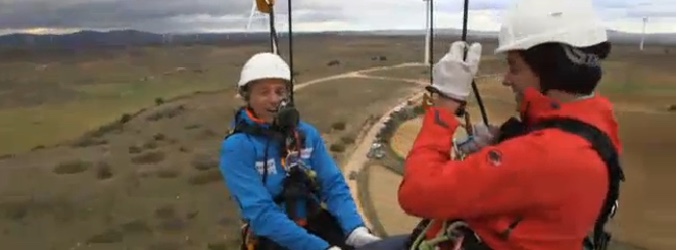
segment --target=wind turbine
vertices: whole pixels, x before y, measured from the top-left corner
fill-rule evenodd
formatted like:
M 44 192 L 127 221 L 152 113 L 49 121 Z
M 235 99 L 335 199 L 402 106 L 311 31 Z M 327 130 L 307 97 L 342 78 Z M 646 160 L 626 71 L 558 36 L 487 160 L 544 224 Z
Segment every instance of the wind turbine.
M 639 47 L 640 51 L 643 51 L 644 49 L 645 36 L 646 30 L 646 26 L 648 21 L 648 17 L 643 17 L 643 24 L 641 38 Z
M 247 24 L 246 24 L 245 28 L 248 32 L 250 29 L 252 20 L 255 14 L 256 8 L 256 4 L 255 0 L 253 1 L 252 2 L 252 6 L 248 20 Z
M 431 59 L 430 42 L 432 38 L 431 30 L 432 22 L 432 0 L 423 0 L 426 6 L 426 27 L 425 25 L 426 32 L 425 39 L 424 60 L 424 64 L 428 65 L 431 63 Z

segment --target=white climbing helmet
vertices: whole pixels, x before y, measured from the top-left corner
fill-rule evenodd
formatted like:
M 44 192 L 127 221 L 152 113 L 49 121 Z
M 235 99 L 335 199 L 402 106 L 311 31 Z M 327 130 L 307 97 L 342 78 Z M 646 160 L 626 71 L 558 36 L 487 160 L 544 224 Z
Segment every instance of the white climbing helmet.
M 519 0 L 505 14 L 499 34 L 499 45 L 495 52 L 497 54 L 513 50 L 525 50 L 537 45 L 550 42 L 564 43 L 576 47 L 587 47 L 607 41 L 607 35 L 606 28 L 595 13 L 591 0 L 565 0 L 555 1 L 533 0 Z
M 239 88 L 246 86 L 249 83 L 256 80 L 265 79 L 280 79 L 290 81 L 290 70 L 289 66 L 279 55 L 268 52 L 261 53 L 258 53 L 252 56 L 243 66 L 237 86 Z

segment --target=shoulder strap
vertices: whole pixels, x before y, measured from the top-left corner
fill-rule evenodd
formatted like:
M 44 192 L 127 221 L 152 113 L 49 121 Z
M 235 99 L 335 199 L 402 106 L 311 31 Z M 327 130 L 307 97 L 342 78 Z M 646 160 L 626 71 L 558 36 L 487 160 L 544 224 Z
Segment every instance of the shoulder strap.
M 581 137 L 588 141 L 604 162 L 606 163 L 609 177 L 609 184 L 607 194 L 594 228 L 593 236 L 594 244 L 593 242 L 594 249 L 606 249 L 608 243 L 611 237 L 610 234 L 604 231 L 604 227 L 610 218 L 614 216 L 619 196 L 620 181 L 625 181 L 625 177 L 622 169 L 620 165 L 619 156 L 616 149 L 608 135 L 596 127 L 578 120 L 567 118 L 558 118 L 544 121 L 533 126 L 528 130 L 533 131 L 550 128 L 555 128 Z
M 225 141 L 231 136 L 235 134 L 241 133 L 245 133 L 247 135 L 266 135 L 266 130 L 258 126 L 252 125 L 245 122 L 239 118 L 239 112 L 243 109 L 239 109 L 241 110 L 236 111 L 233 119 L 235 126 L 233 129 L 228 132 L 224 139 Z M 268 156 L 267 151 L 268 153 L 268 148 L 270 141 L 267 141 L 266 146 L 264 150 L 264 165 L 263 167 L 264 171 L 262 175 L 262 181 L 265 185 L 267 181 L 268 173 L 268 162 L 267 160 Z M 251 138 L 247 138 L 251 141 Z

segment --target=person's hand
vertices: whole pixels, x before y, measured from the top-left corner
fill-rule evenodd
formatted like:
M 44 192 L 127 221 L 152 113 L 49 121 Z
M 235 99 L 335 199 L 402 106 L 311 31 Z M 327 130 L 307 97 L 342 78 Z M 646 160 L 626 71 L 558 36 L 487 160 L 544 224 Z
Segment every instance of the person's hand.
M 342 250 L 340 247 L 336 246 L 332 246 L 326 249 L 327 250 Z
M 433 84 L 427 88 L 432 91 L 440 93 L 450 98 L 460 101 L 465 101 L 470 94 L 472 81 L 477 72 L 481 56 L 482 48 L 479 43 L 474 43 L 468 47 L 467 43 L 462 41 L 457 41 L 451 44 L 449 52 L 444 55 L 433 67 Z M 467 56 L 465 60 L 463 58 L 465 48 L 468 48 Z
M 360 247 L 367 244 L 377 241 L 382 240 L 379 237 L 372 235 L 366 227 L 358 227 L 351 232 L 346 241 L 346 244 L 355 247 Z
M 499 127 L 492 125 L 487 126 L 483 123 L 478 124 L 473 124 L 473 134 L 469 136 L 464 140 L 457 143 L 457 147 L 459 151 L 467 155 L 478 151 L 482 148 L 486 146 L 494 144 L 499 134 Z

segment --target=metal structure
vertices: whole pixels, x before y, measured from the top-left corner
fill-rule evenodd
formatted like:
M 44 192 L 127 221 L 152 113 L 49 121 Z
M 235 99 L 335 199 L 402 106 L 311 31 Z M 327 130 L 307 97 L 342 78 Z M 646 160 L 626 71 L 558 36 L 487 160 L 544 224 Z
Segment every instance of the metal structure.
M 642 51 L 644 50 L 644 46 L 646 33 L 646 28 L 648 20 L 648 17 L 644 17 L 642 20 L 643 22 L 641 38 L 639 46 L 639 50 Z

